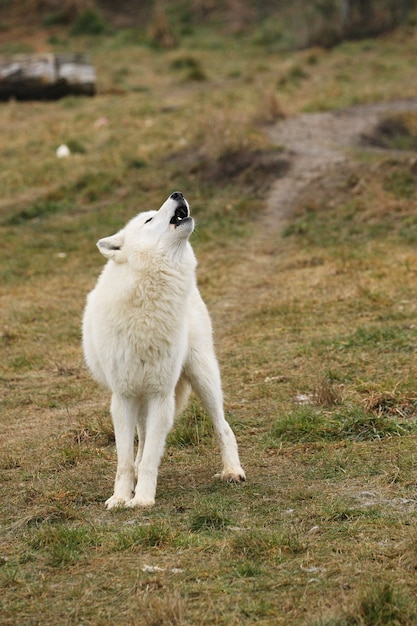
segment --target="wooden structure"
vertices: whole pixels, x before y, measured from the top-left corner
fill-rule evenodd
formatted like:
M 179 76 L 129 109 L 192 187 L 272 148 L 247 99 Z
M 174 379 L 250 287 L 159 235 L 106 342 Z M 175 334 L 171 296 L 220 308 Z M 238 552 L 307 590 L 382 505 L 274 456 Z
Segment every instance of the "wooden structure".
M 83 54 L 60 54 L 46 53 L 33 55 L 18 55 L 0 58 L 0 100 L 6 100 L 13 98 L 20 100 L 54 100 L 71 94 L 93 96 L 96 90 L 96 81 L 95 70 Z

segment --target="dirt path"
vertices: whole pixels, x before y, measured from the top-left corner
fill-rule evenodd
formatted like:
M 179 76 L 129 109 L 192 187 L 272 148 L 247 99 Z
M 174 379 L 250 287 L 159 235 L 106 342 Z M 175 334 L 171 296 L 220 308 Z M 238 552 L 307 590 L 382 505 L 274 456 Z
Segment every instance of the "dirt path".
M 323 175 L 330 167 L 350 160 L 349 151 L 358 144 L 362 134 L 372 132 L 382 117 L 391 114 L 417 110 L 417 99 L 410 99 L 357 106 L 333 112 L 305 114 L 282 121 L 269 130 L 269 136 L 273 143 L 284 147 L 292 156 L 292 167 L 286 177 L 276 180 L 268 196 L 265 218 L 269 231 L 271 218 L 284 218 L 289 215 L 297 198 L 310 182 Z
M 273 260 L 280 248 L 280 236 L 287 220 L 302 193 L 315 181 L 328 175 L 334 175 L 334 167 L 343 164 L 347 166 L 354 161 L 353 149 L 360 146 L 361 135 L 372 133 L 383 118 L 391 114 L 417 110 L 417 99 L 409 99 L 353 107 L 339 111 L 307 114 L 282 120 L 268 130 L 269 137 L 275 145 L 283 147 L 291 163 L 291 167 L 284 177 L 277 178 L 269 192 L 264 213 L 257 221 L 252 237 L 246 242 L 242 257 L 228 275 L 227 282 L 222 288 L 224 299 L 216 302 L 213 311 L 221 329 L 220 333 L 226 342 L 233 326 L 237 324 L 253 304 L 269 296 L 266 292 L 269 276 L 276 271 Z

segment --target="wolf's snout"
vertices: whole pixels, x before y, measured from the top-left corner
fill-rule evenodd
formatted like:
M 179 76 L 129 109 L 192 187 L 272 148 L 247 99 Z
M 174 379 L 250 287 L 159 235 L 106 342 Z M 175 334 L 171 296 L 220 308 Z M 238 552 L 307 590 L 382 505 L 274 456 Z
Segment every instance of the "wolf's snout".
M 177 191 L 172 193 L 169 200 L 173 200 L 176 204 L 174 214 L 169 222 L 177 227 L 181 222 L 189 217 L 190 213 L 189 206 L 182 193 Z

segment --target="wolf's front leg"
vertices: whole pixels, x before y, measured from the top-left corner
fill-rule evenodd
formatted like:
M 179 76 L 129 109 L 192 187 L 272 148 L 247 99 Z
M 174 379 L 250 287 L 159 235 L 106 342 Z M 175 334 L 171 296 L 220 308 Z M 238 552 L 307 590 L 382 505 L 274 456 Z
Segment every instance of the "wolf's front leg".
M 134 436 L 137 419 L 138 407 L 137 402 L 134 398 L 130 398 L 113 393 L 111 404 L 111 412 L 114 426 L 116 443 L 117 457 L 117 469 L 114 487 L 114 493 L 105 503 L 106 508 L 111 509 L 117 507 L 124 506 L 132 497 L 134 486 Z
M 163 453 L 167 436 L 173 424 L 175 407 L 174 392 L 168 397 L 155 397 L 150 400 L 148 406 L 148 413 L 146 421 L 146 433 L 140 462 L 137 469 L 138 473 L 138 477 L 134 497 L 127 502 L 127 507 L 145 507 L 152 506 L 155 501 L 155 496 L 158 470 Z

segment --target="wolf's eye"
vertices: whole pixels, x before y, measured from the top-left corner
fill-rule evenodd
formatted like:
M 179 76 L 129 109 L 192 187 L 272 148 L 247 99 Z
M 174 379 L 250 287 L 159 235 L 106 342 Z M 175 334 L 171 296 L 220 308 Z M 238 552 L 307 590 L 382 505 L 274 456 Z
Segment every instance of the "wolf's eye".
M 150 217 L 152 218 L 149 218 L 143 223 L 146 224 L 152 220 L 154 218 Z

